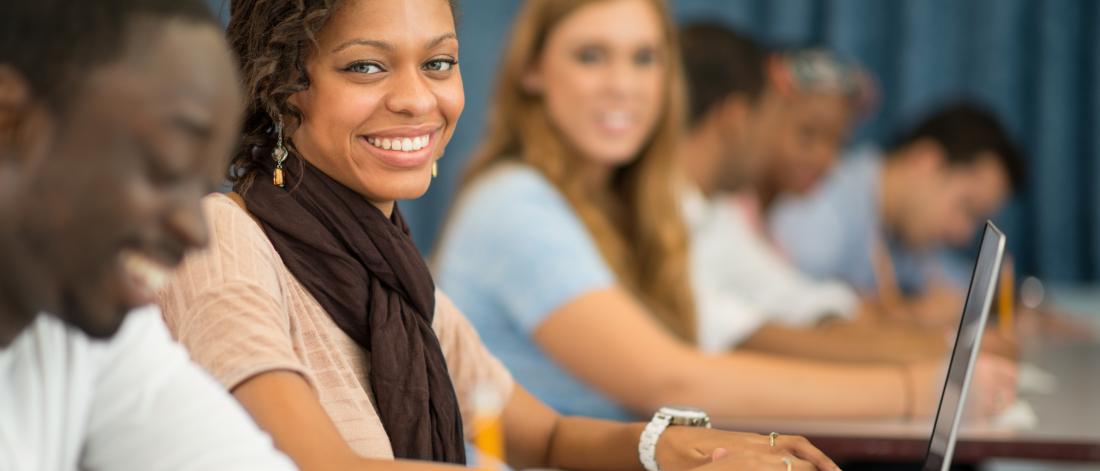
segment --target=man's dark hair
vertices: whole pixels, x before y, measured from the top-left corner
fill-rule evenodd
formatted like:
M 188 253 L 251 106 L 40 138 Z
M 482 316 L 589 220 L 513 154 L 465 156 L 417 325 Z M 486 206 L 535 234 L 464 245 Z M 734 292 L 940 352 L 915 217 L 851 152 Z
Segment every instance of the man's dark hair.
M 698 23 L 685 25 L 681 31 L 680 38 L 683 60 L 687 81 L 689 101 L 689 123 L 694 127 L 716 105 L 735 94 L 742 95 L 750 101 L 756 101 L 762 94 L 765 88 L 765 69 L 768 51 L 758 42 L 727 27 L 716 23 Z
M 216 25 L 217 21 L 203 0 L 1 0 L 0 5 L 0 64 L 12 67 L 28 81 L 33 98 L 41 101 L 54 111 L 62 110 L 92 69 L 116 59 L 125 52 L 136 19 L 164 20 L 177 18 Z
M 1026 165 L 1021 151 L 1008 135 L 994 113 L 982 106 L 971 103 L 960 102 L 944 106 L 933 112 L 911 129 L 907 130 L 894 140 L 889 149 L 893 151 L 922 139 L 929 139 L 940 145 L 943 149 L 948 163 L 952 165 L 964 165 L 971 164 L 984 152 L 992 153 L 1005 170 L 1014 189 L 1020 191 L 1026 184 Z

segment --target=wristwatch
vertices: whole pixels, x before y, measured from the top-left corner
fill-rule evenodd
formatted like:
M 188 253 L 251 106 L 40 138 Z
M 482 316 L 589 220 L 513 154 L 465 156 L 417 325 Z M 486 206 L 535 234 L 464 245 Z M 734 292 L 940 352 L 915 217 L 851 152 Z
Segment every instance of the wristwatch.
M 661 434 L 671 425 L 711 428 L 709 416 L 702 410 L 686 407 L 673 407 L 667 406 L 659 409 L 644 429 L 639 442 L 639 458 L 644 468 L 648 471 L 661 471 L 655 459 L 656 445 Z

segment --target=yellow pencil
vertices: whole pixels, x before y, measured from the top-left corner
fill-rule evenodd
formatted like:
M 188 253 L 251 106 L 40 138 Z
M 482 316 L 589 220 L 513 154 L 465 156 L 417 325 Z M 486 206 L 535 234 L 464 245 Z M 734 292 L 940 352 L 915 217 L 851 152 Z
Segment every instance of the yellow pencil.
M 1013 261 L 1010 255 L 1006 255 L 1001 271 L 998 302 L 999 312 L 999 327 L 1002 334 L 1006 337 L 1012 337 L 1014 329 L 1013 321 L 1014 309 L 1014 266 Z
M 504 461 L 504 441 L 501 414 L 503 406 L 503 399 L 490 385 L 480 384 L 475 388 L 475 410 L 473 424 L 474 429 L 473 438 L 474 444 L 480 454 L 480 459 L 476 467 L 482 471 L 492 471 L 502 469 Z

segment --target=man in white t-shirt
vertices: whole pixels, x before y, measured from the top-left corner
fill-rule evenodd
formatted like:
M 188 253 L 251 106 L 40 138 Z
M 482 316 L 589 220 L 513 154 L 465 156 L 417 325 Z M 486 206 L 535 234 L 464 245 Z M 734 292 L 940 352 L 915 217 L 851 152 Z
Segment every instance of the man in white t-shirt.
M 293 468 L 235 402 L 171 341 L 156 309 L 146 306 L 165 269 L 178 263 L 185 250 L 205 244 L 206 234 L 198 200 L 218 181 L 234 139 L 242 99 L 233 65 L 217 24 L 201 0 L 15 0 L 0 3 L 0 262 L 0 470 L 281 470 Z
M 792 181 L 772 182 L 788 187 L 807 186 L 827 169 L 839 147 L 858 96 L 858 70 L 821 51 L 808 50 L 782 54 L 771 53 L 751 39 L 717 24 L 697 24 L 684 27 L 681 37 L 691 107 L 689 134 L 681 148 L 681 160 L 688 178 L 684 193 L 684 211 L 691 234 L 692 277 L 698 306 L 700 346 L 713 352 L 737 348 L 831 360 L 871 360 L 906 361 L 937 357 L 947 351 L 943 335 L 935 332 L 913 332 L 901 327 L 856 322 L 864 308 L 854 291 L 840 282 L 815 280 L 801 273 L 778 252 L 752 215 L 760 212 L 761 187 L 776 178 Z M 803 129 L 813 137 L 790 136 L 792 129 Z M 740 203 L 731 202 L 730 192 L 741 192 Z M 804 137 L 806 145 L 791 145 Z M 815 88 L 809 90 L 807 82 L 812 80 Z

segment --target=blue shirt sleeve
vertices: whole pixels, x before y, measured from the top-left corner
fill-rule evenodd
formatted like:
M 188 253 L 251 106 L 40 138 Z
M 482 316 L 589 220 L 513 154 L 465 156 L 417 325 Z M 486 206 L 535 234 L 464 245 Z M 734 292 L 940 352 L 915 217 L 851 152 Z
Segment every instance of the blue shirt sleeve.
M 939 250 L 933 260 L 935 270 L 930 278 L 940 277 L 942 281 L 956 287 L 964 292 L 969 289 L 969 285 L 974 269 L 974 261 L 968 260 L 966 256 L 956 251 L 948 249 Z
M 839 164 L 814 192 L 802 198 L 793 198 L 779 202 L 769 216 L 770 227 L 777 242 L 795 265 L 808 274 L 820 278 L 837 278 L 847 282 L 860 290 L 874 290 L 874 272 L 870 254 L 879 226 L 877 199 L 881 161 L 873 149 L 863 149 Z
M 552 185 L 533 169 L 515 165 L 487 174 L 461 199 L 441 244 L 437 267 L 441 286 L 457 300 L 465 302 L 459 306 L 466 312 L 488 308 L 492 305 L 503 311 L 527 332 L 536 329 L 548 315 L 564 304 L 586 293 L 614 285 L 616 280 L 582 221 L 577 217 L 568 203 Z
M 773 237 L 795 266 L 804 272 L 817 278 L 834 278 L 840 276 L 839 268 L 845 264 L 846 227 L 851 223 L 845 221 L 844 214 L 837 210 L 831 197 L 826 191 L 805 199 L 790 199 L 779 202 L 769 216 L 769 224 Z

